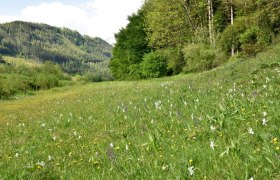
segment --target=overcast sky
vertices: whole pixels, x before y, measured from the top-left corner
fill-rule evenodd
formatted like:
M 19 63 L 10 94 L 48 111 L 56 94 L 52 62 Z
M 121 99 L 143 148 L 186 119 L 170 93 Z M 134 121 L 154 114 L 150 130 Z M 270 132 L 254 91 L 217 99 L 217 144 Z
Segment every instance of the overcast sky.
M 44 23 L 55 26 L 68 28 L 79 31 L 82 35 L 88 35 L 94 37 L 99 37 L 110 43 L 115 43 L 114 34 L 118 32 L 121 27 L 125 27 L 128 22 L 127 20 L 127 16 L 135 12 L 141 7 L 143 0 L 0 0 L 0 23 L 18 20 L 31 22 Z

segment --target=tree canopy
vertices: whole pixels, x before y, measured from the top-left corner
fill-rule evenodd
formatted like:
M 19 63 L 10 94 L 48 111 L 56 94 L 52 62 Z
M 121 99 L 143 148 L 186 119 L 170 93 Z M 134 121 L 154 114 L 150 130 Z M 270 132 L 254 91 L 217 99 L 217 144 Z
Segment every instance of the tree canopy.
M 273 0 L 261 0 L 257 1 L 251 0 L 145 0 L 144 4 L 137 14 L 128 17 L 129 25 L 119 31 L 116 35 L 117 42 L 113 50 L 113 58 L 110 64 L 110 68 L 115 78 L 120 79 L 130 79 L 150 77 L 144 67 L 147 67 L 147 62 L 152 68 L 152 63 L 157 64 L 159 59 L 165 59 L 167 64 L 165 73 L 160 75 L 170 75 L 185 72 L 207 70 L 222 64 L 232 55 L 247 56 L 254 56 L 268 45 L 279 39 L 280 19 L 280 2 Z M 161 54 L 162 58 L 158 58 L 155 54 Z M 196 54 L 192 52 L 200 52 Z

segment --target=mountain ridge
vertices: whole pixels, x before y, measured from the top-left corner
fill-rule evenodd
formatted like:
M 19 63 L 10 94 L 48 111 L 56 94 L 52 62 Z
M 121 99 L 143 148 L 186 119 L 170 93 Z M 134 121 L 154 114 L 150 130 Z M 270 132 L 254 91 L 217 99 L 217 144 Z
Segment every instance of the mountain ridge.
M 41 23 L 35 23 L 20 21 L 14 21 L 12 22 L 0 24 L 0 55 L 18 56 L 36 60 L 40 62 L 51 61 L 60 65 L 65 72 L 70 73 L 84 73 L 88 71 L 92 71 L 92 65 L 99 63 L 107 64 L 112 56 L 112 45 L 97 36 L 93 38 L 86 35 L 82 35 L 77 31 L 66 28 L 61 28 Z

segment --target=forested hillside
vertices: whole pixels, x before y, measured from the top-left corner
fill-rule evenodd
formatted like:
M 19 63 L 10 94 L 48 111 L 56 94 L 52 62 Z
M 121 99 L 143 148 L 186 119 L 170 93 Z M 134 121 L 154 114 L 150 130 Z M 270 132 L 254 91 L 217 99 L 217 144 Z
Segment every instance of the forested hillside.
M 254 56 L 258 53 L 264 50 L 270 44 L 279 42 L 280 24 L 280 1 L 270 0 L 162 0 L 146 0 L 143 6 L 137 13 L 132 15 L 128 18 L 129 24 L 115 35 L 117 42 L 113 50 L 113 57 L 110 63 L 110 68 L 115 78 L 120 79 L 134 79 L 155 77 L 208 70 L 218 66 L 227 61 L 231 56 L 244 57 Z
M 60 28 L 54 27 L 44 24 L 40 24 L 17 21 L 9 23 L 0 24 L 0 54 L 25 58 L 33 59 L 40 62 L 51 61 L 59 64 L 64 71 L 68 73 L 85 73 L 89 71 L 98 71 L 98 67 L 106 67 L 111 57 L 112 46 L 100 38 L 92 38 L 88 36 L 83 36 L 76 31 L 65 28 Z

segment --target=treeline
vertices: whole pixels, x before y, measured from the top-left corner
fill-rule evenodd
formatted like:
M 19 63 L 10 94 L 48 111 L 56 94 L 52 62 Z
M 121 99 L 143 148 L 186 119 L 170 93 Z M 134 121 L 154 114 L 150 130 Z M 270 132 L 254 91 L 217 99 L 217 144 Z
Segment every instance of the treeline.
M 59 65 L 56 65 L 50 61 L 46 62 L 40 66 L 36 66 L 16 65 L 10 64 L 4 61 L 0 54 L 0 99 L 9 98 L 17 94 L 27 94 L 31 92 L 40 90 L 41 89 L 50 89 L 56 87 L 64 86 L 66 81 L 70 82 L 71 77 L 63 73 Z
M 113 57 L 110 63 L 110 68 L 114 77 L 118 79 L 135 79 L 151 77 L 158 77 L 183 73 L 208 70 L 218 66 L 228 60 L 230 56 L 254 56 L 268 45 L 277 40 L 280 32 L 280 1 L 270 0 L 164 0 L 146 0 L 143 6 L 137 13 L 132 15 L 128 18 L 129 24 L 115 35 L 117 41 L 113 51 Z
M 91 63 L 98 63 L 110 60 L 112 55 L 112 46 L 100 38 L 92 38 L 88 36 L 83 36 L 76 31 L 65 28 L 60 28 L 54 27 L 44 24 L 40 24 L 17 21 L 9 23 L 0 24 L 0 54 L 12 56 L 18 56 L 24 58 L 33 59 L 42 63 L 46 61 L 51 61 L 60 65 L 63 71 L 72 74 L 82 74 L 88 72 L 91 68 Z

